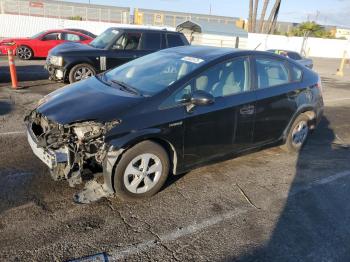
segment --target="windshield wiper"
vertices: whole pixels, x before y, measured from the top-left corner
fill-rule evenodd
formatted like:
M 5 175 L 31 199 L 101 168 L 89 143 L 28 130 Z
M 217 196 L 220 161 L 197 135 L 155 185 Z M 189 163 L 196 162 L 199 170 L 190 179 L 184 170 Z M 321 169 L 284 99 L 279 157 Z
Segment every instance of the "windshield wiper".
M 121 81 L 115 80 L 111 80 L 112 83 L 119 85 L 121 90 L 137 95 L 141 95 L 139 91 L 135 88 Z

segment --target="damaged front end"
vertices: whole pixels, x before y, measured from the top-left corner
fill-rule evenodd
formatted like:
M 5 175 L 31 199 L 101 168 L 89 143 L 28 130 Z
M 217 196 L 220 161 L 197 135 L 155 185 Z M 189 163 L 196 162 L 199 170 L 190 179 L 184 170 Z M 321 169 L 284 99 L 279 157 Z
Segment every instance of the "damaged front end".
M 27 126 L 28 138 L 29 143 L 33 151 L 50 169 L 51 176 L 55 180 L 68 180 L 70 186 L 73 187 L 78 184 L 82 183 L 83 180 L 96 179 L 95 174 L 100 174 L 102 170 L 103 162 L 106 157 L 109 147 L 105 142 L 105 136 L 107 132 L 120 123 L 119 120 L 103 123 L 91 121 L 78 122 L 69 124 L 60 124 L 52 121 L 43 115 L 34 110 L 24 119 Z M 108 193 L 113 193 L 113 188 L 104 184 L 100 186 Z M 75 200 L 79 202 L 85 202 L 80 200 L 87 196 L 75 196 Z M 89 203 L 89 200 L 84 201 Z

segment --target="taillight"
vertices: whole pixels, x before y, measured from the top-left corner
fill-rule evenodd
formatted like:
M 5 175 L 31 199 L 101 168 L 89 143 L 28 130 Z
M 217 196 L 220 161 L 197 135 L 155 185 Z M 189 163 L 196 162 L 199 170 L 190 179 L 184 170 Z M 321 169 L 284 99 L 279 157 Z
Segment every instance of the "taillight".
M 318 87 L 321 93 L 322 96 L 323 91 L 321 78 L 322 77 L 318 76 L 318 81 L 316 85 L 317 89 Z

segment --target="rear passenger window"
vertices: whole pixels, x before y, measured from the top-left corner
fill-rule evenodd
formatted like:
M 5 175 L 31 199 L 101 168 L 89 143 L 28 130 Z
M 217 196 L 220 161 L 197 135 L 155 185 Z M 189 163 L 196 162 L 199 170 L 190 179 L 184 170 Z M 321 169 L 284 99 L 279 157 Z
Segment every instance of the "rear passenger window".
M 80 41 L 80 37 L 78 35 L 69 33 L 65 33 L 64 36 L 64 40 L 71 41 L 75 42 Z
M 176 34 L 167 34 L 167 40 L 169 49 L 170 47 L 183 46 L 184 44 L 184 43 L 181 38 L 180 35 Z
M 141 49 L 144 50 L 156 50 L 160 49 L 161 39 L 161 34 L 159 33 L 143 33 L 141 43 Z
M 293 82 L 298 82 L 302 80 L 302 70 L 296 66 L 292 64 L 290 64 L 291 80 Z
M 257 58 L 256 60 L 256 64 L 258 84 L 258 88 L 261 89 L 285 84 L 289 83 L 289 76 L 288 71 L 284 62 L 284 61 L 267 58 Z

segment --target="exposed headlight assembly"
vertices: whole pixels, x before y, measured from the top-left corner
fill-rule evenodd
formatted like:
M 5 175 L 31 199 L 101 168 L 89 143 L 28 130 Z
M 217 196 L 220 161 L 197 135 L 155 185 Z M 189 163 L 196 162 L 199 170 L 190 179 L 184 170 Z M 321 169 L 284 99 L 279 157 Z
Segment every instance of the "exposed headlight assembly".
M 115 120 L 117 121 L 108 122 L 104 124 L 100 123 L 90 122 L 81 123 L 77 124 L 73 127 L 73 130 L 77 137 L 80 141 L 86 141 L 94 139 L 99 137 L 107 132 L 115 126 L 119 124 L 120 122 L 119 120 Z
M 61 56 L 51 56 L 50 58 L 50 62 L 52 65 L 59 66 L 63 66 L 63 57 Z

